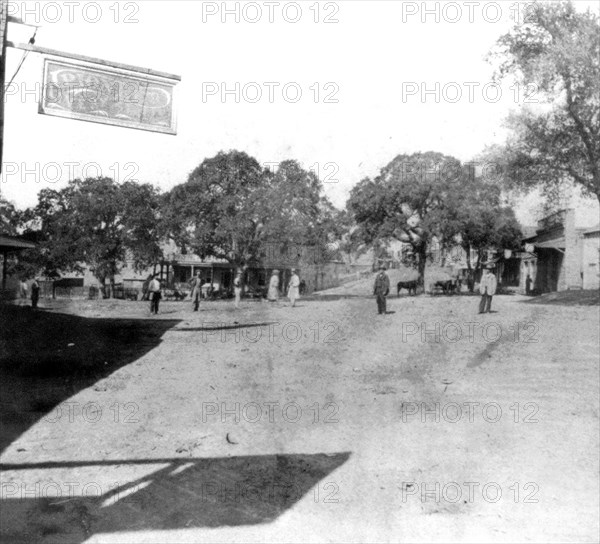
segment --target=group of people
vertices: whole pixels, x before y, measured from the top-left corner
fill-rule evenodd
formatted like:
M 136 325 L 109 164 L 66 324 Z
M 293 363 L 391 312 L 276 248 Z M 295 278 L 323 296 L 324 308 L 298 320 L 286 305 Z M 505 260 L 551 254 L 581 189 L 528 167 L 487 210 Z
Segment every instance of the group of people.
M 297 273 L 296 269 L 291 269 L 291 277 L 288 285 L 287 296 L 291 303 L 291 306 L 294 307 L 296 302 L 300 297 L 300 293 L 301 281 Z M 276 302 L 279 297 L 279 270 L 273 270 L 269 284 L 269 287 L 267 295 L 267 299 L 271 302 Z
M 291 277 L 288 286 L 287 295 L 293 308 L 296 302 L 300 297 L 300 292 L 302 283 L 295 269 L 291 269 Z M 198 311 L 202 293 L 203 285 L 200 272 L 191 280 L 191 286 L 192 290 L 191 295 L 192 307 L 193 311 Z M 267 298 L 270 302 L 276 302 L 280 296 L 279 291 L 279 270 L 273 270 L 270 280 L 268 289 Z M 236 309 L 240 309 L 243 287 L 243 274 L 242 270 L 238 270 L 233 281 L 234 298 L 235 302 L 234 304 Z
M 481 297 L 479 308 L 479 314 L 491 312 L 491 303 L 497 289 L 497 279 L 493 272 L 493 265 L 487 265 L 484 270 L 479 287 Z M 386 298 L 389 294 L 390 288 L 390 281 L 386 272 L 386 268 L 383 264 L 375 278 L 373 294 L 376 298 L 378 314 L 387 314 Z M 162 297 L 162 287 L 158 273 L 149 277 L 144 286 L 144 299 L 150 301 L 150 314 L 158 314 L 160 301 Z M 293 308 L 297 301 L 300 297 L 302 284 L 296 269 L 292 269 L 287 291 L 287 296 Z M 191 297 L 193 311 L 198 311 L 203 287 L 200 272 L 191 281 L 192 292 Z M 271 303 L 275 302 L 279 299 L 280 293 L 279 289 L 280 281 L 278 270 L 273 270 L 269 283 L 267 298 Z M 241 301 L 243 285 L 242 278 L 242 271 L 238 270 L 233 283 L 235 303 L 235 308 L 239 310 Z M 40 284 L 35 278 L 31 284 L 31 304 L 33 309 L 37 308 L 40 292 Z M 26 282 L 22 279 L 19 286 L 20 299 L 26 301 L 28 294 L 28 287 Z
M 40 293 L 41 288 L 38 279 L 34 278 L 30 285 L 31 291 L 31 307 L 37 310 Z M 19 295 L 22 302 L 24 304 L 28 297 L 28 286 L 25 279 L 21 279 L 19 283 Z
M 496 294 L 497 286 L 497 279 L 493 272 L 493 265 L 490 264 L 485 267 L 480 283 L 479 288 L 481 296 L 479 307 L 479 313 L 490 313 L 491 309 L 492 297 Z M 386 314 L 386 298 L 389 294 L 390 288 L 390 281 L 386 271 L 386 267 L 383 265 L 379 267 L 379 271 L 375 278 L 373 294 L 376 298 L 378 314 Z

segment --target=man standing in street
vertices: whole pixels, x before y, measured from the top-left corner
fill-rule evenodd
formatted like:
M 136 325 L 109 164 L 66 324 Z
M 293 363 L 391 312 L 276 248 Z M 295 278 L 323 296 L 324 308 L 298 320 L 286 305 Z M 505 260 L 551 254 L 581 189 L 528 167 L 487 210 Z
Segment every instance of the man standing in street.
M 386 267 L 382 265 L 379 268 L 379 272 L 375 279 L 374 288 L 374 294 L 376 297 L 377 302 L 378 314 L 386 314 L 386 298 L 389 293 L 390 284 L 389 279 L 386 273 Z
M 200 271 L 198 271 L 195 277 L 192 279 L 191 284 L 192 291 L 191 292 L 191 296 L 193 311 L 198 311 L 199 307 L 200 299 L 202 294 L 201 291 L 202 288 L 201 275 Z
M 479 307 L 479 314 L 485 313 L 489 313 L 491 310 L 492 297 L 495 295 L 497 286 L 497 280 L 492 271 L 493 265 L 488 265 L 485 269 L 480 284 L 480 293 L 482 296 Z
M 150 274 L 143 283 L 142 286 L 142 301 L 146 301 L 149 300 L 149 293 L 148 289 L 149 285 L 153 278 L 153 274 Z
M 40 290 L 40 286 L 38 281 L 35 277 L 31 285 L 31 294 L 32 308 L 37 310 L 39 297 Z
M 149 296 L 150 300 L 150 310 L 151 314 L 158 314 L 159 303 L 161 296 L 161 285 L 158 279 L 158 275 L 155 274 L 148 287 Z

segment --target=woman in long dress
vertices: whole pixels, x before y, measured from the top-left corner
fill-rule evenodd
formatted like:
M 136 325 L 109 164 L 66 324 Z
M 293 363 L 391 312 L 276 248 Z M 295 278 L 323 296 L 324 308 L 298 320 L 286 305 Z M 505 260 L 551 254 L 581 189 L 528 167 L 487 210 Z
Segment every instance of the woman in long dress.
M 291 306 L 294 307 L 297 299 L 300 298 L 299 290 L 300 284 L 300 280 L 296 270 L 293 269 L 291 270 L 292 274 L 288 289 L 288 297 L 291 303 Z
M 242 271 L 238 270 L 235 278 L 233 283 L 234 283 L 235 306 L 236 310 L 240 308 L 240 304 L 242 292 Z
M 269 301 L 274 302 L 278 300 L 279 292 L 279 270 L 273 270 L 272 275 L 270 279 L 268 292 L 267 297 Z

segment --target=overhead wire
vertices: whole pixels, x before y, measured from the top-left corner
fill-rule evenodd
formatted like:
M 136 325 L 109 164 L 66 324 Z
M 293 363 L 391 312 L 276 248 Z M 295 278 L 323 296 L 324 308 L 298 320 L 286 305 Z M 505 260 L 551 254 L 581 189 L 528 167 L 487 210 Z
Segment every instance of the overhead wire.
M 26 50 L 23 55 L 19 64 L 15 72 L 11 78 L 9 83 L 8 83 L 7 87 L 11 85 L 13 82 L 16 76 L 20 70 L 27 57 L 31 51 L 30 50 Z M 29 39 L 29 44 L 33 45 L 35 44 L 35 40 L 39 27 L 36 26 L 35 29 L 33 36 Z

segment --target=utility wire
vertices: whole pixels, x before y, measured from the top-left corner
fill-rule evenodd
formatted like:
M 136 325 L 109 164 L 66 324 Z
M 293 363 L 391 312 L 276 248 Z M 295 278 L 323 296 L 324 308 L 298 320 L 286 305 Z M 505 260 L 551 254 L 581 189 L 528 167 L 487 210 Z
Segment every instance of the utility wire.
M 20 62 L 8 85 L 9 86 L 11 85 L 14 79 L 20 70 L 30 51 L 26 50 L 24 53 Z M 35 38 L 37 34 L 39 27 L 35 27 L 35 30 L 33 35 L 29 40 L 28 44 L 34 45 L 35 43 Z

